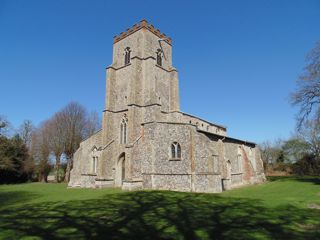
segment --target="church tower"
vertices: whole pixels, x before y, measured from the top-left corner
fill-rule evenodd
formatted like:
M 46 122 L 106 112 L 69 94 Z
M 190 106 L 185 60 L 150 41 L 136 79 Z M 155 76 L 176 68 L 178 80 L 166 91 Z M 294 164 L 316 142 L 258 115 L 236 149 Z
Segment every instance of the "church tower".
M 172 40 L 153 26 L 149 24 L 146 20 L 143 20 L 125 31 L 114 37 L 112 64 L 106 70 L 106 91 L 105 108 L 103 117 L 102 138 L 102 144 L 106 146 L 112 141 L 114 142 L 110 148 L 111 152 L 116 155 L 111 157 L 117 160 L 117 155 L 122 153 L 126 155 L 126 169 L 130 169 L 132 164 L 128 163 L 130 156 L 130 146 L 141 134 L 141 123 L 159 120 L 162 111 L 167 112 L 180 111 L 179 99 L 178 78 L 177 70 L 172 65 Z M 115 163 L 111 159 L 103 169 L 114 169 Z M 110 171 L 106 174 L 111 177 L 115 174 Z M 109 155 L 102 158 L 108 159 L 112 156 Z M 126 179 L 130 178 L 127 173 Z
M 113 61 L 111 66 L 107 67 L 107 83 L 106 106 L 107 110 L 117 111 L 125 109 L 132 104 L 143 106 L 154 104 L 161 104 L 164 111 L 170 111 L 179 110 L 179 104 L 177 72 L 172 65 L 172 42 L 170 38 L 156 29 L 145 20 L 142 20 L 140 23 L 135 25 L 131 28 L 117 36 L 114 37 L 113 54 Z
M 138 133 L 139 125 L 148 120 L 153 121 L 156 114 L 148 117 L 148 112 L 156 110 L 168 112 L 180 110 L 179 101 L 178 76 L 177 70 L 172 65 L 172 40 L 151 25 L 145 20 L 143 20 L 126 31 L 114 37 L 113 54 L 113 60 L 111 65 L 107 68 L 106 89 L 106 100 L 103 125 L 105 139 L 106 143 L 112 139 L 118 138 L 119 132 L 116 125 L 121 125 L 120 121 L 126 121 L 128 128 L 131 128 L 124 137 L 127 143 L 134 140 L 134 138 Z M 121 135 L 119 140 L 121 143 Z M 118 115 L 121 115 L 120 120 Z

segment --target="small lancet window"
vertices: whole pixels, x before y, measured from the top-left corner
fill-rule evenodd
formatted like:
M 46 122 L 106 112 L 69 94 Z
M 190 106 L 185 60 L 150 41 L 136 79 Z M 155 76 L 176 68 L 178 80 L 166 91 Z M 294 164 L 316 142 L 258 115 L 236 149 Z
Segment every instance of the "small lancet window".
M 128 65 L 130 62 L 130 58 L 131 60 L 130 55 L 131 51 L 129 47 L 125 48 L 125 65 Z
M 97 173 L 97 171 L 98 159 L 99 158 L 94 156 L 92 160 L 92 171 L 93 173 Z
M 120 144 L 126 144 L 127 142 L 127 120 L 124 118 L 123 118 L 120 125 Z
M 158 49 L 156 53 L 157 55 L 157 59 L 156 57 L 157 61 L 157 65 L 162 66 L 162 53 L 161 49 Z
M 175 142 L 171 144 L 171 158 L 174 159 L 180 159 L 181 157 L 181 147 L 179 143 Z

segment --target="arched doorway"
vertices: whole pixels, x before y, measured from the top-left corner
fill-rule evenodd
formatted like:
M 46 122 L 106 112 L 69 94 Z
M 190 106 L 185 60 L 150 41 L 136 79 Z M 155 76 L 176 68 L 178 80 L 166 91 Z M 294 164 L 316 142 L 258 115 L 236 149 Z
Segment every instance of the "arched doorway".
M 226 163 L 226 174 L 225 178 L 222 179 L 222 190 L 227 190 L 231 188 L 231 164 L 230 160 L 227 160 Z
M 125 153 L 121 153 L 117 161 L 116 169 L 115 180 L 115 186 L 117 187 L 121 187 L 125 178 Z

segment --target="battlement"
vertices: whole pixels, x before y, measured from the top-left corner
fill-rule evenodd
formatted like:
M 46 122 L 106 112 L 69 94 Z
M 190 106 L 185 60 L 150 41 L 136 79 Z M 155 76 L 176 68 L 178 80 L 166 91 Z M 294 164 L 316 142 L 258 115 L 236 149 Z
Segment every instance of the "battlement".
M 116 36 L 114 36 L 114 43 L 116 43 L 128 36 L 141 29 L 144 28 L 148 30 L 157 36 L 162 39 L 166 42 L 171 45 L 172 44 L 172 40 L 171 38 L 166 36 L 166 34 L 160 32 L 160 30 L 155 28 L 154 26 L 150 24 L 145 20 L 143 19 L 138 23 L 134 25 L 130 28 L 128 28 L 125 32 L 121 32 L 120 35 Z

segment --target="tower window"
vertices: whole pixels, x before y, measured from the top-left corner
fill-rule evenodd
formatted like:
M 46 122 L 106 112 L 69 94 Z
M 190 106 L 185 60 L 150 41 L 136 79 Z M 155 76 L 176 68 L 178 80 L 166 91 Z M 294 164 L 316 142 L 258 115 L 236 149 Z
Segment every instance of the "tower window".
M 130 62 L 130 55 L 131 51 L 129 47 L 125 48 L 125 65 L 128 65 Z
M 174 159 L 180 159 L 181 157 L 181 147 L 179 143 L 175 142 L 171 144 L 171 158 Z
M 126 144 L 127 142 L 127 119 L 123 118 L 120 125 L 120 144 Z
M 156 57 L 157 61 L 157 65 L 162 66 L 162 53 L 161 49 L 158 49 L 156 53 L 157 55 L 157 59 Z

